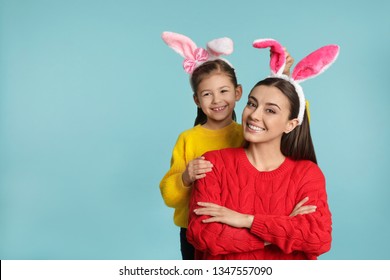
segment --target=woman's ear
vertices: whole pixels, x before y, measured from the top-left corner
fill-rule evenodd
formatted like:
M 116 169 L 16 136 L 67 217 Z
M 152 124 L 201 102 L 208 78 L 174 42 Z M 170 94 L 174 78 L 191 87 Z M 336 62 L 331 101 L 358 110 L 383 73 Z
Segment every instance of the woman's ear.
M 297 126 L 298 126 L 299 122 L 298 118 L 294 118 L 296 119 L 289 120 L 286 125 L 286 128 L 284 132 L 287 134 L 294 130 Z
M 242 85 L 240 84 L 238 85 L 237 86 L 235 90 L 236 101 L 239 101 L 241 99 L 243 90 L 242 87 Z

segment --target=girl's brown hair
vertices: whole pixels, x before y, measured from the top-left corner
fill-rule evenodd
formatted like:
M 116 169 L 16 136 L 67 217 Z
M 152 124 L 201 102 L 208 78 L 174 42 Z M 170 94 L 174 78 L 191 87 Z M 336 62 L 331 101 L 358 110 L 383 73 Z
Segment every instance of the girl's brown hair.
M 220 59 L 209 61 L 204 63 L 195 69 L 191 76 L 190 81 L 191 87 L 193 91 L 194 97 L 197 93 L 198 87 L 202 80 L 206 77 L 215 72 L 219 73 L 218 72 L 226 74 L 229 77 L 235 88 L 238 86 L 237 80 L 234 68 L 233 68 L 227 63 Z M 197 108 L 197 116 L 195 120 L 194 125 L 195 126 L 199 124 L 204 125 L 207 121 L 207 117 L 204 113 L 201 108 Z M 236 122 L 236 115 L 233 109 L 232 119 Z

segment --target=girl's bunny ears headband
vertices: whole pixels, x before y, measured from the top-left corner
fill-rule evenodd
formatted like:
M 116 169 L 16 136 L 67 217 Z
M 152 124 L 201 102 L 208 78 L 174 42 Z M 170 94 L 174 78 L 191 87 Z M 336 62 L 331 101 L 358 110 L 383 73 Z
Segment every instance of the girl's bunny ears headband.
M 290 82 L 295 88 L 298 94 L 300 105 L 298 116 L 299 125 L 302 123 L 304 115 L 305 105 L 305 97 L 302 88 L 299 83 L 311 78 L 318 76 L 333 64 L 337 58 L 339 53 L 339 46 L 335 45 L 329 45 L 321 47 L 304 58 L 297 64 L 292 73 L 291 77 L 282 74 L 286 65 L 286 58 L 284 49 L 280 43 L 273 39 L 258 39 L 253 42 L 253 47 L 258 48 L 265 48 L 270 47 L 271 55 L 270 61 L 271 77 L 276 77 L 284 79 Z
M 162 32 L 162 38 L 166 44 L 183 57 L 184 57 L 183 65 L 184 69 L 187 73 L 192 74 L 195 69 L 202 64 L 207 61 L 218 59 L 222 59 L 220 56 L 223 55 L 230 55 L 233 51 L 233 41 L 229 38 L 223 38 L 215 39 L 207 43 L 207 49 L 199 48 L 196 45 L 191 39 L 183 35 L 177 33 L 169 32 Z M 223 59 L 226 62 L 231 65 L 226 59 Z

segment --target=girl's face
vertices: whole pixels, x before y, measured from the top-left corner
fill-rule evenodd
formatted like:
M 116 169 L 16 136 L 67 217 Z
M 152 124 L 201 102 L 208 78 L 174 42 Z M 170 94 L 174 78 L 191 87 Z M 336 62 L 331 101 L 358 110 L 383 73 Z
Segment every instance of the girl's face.
M 248 102 L 243 111 L 242 117 L 242 121 L 245 139 L 249 142 L 254 143 L 268 143 L 273 142 L 280 147 L 280 143 L 282 135 L 291 131 L 298 125 L 298 119 L 289 120 L 290 110 L 290 106 L 288 98 L 277 88 L 273 86 L 266 86 L 262 85 L 253 89 L 248 98 Z
M 214 73 L 203 79 L 199 84 L 197 92 L 194 96 L 194 100 L 198 107 L 200 107 L 207 117 L 207 126 L 215 128 L 221 128 L 231 123 L 232 119 L 232 115 L 236 102 L 241 98 L 242 92 L 241 86 L 235 87 L 228 76 L 223 73 Z

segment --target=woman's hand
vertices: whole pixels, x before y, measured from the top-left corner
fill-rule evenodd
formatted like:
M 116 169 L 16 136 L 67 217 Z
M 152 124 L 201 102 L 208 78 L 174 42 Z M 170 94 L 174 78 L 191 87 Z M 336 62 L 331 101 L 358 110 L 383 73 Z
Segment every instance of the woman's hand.
M 318 206 L 312 205 L 307 205 L 303 206 L 303 204 L 307 202 L 309 199 L 310 198 L 306 197 L 298 203 L 290 214 L 289 217 L 293 217 L 297 215 L 309 214 L 315 212 L 317 207 Z
M 200 179 L 205 177 L 207 172 L 211 172 L 213 165 L 212 163 L 208 161 L 202 156 L 190 161 L 182 175 L 182 180 L 185 186 L 190 186 L 195 180 Z
M 211 217 L 206 219 L 201 222 L 208 223 L 217 222 L 222 223 L 238 228 L 251 228 L 254 219 L 254 215 L 243 214 L 222 206 L 213 203 L 203 202 L 198 202 L 197 204 L 202 207 L 194 210 L 195 215 L 206 215 Z M 293 210 L 289 216 L 289 217 L 293 217 L 297 215 L 309 214 L 315 212 L 317 207 L 313 205 L 302 205 L 310 199 L 306 197 L 298 203 Z
M 286 59 L 286 63 L 285 68 L 283 72 L 283 74 L 288 75 L 286 76 L 290 76 L 290 70 L 294 62 L 294 58 L 292 57 L 291 57 L 286 48 L 284 48 Z
M 206 215 L 212 217 L 202 220 L 203 223 L 208 223 L 217 222 L 229 225 L 233 227 L 240 228 L 251 228 L 255 216 L 240 213 L 222 206 L 213 203 L 201 202 L 196 203 L 203 208 L 198 208 L 193 210 L 196 215 Z M 309 214 L 315 212 L 317 207 L 313 205 L 302 205 L 310 199 L 306 197 L 298 203 L 293 210 L 289 216 L 289 217 L 293 217 L 297 215 Z M 270 245 L 271 243 L 265 241 L 264 246 Z
M 254 216 L 250 215 L 242 214 L 222 206 L 213 203 L 201 202 L 196 203 L 203 208 L 194 209 L 194 213 L 198 215 L 207 215 L 211 217 L 201 221 L 204 223 L 208 223 L 217 222 L 229 225 L 233 227 L 240 228 L 250 228 L 253 222 Z

